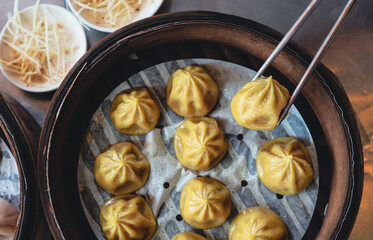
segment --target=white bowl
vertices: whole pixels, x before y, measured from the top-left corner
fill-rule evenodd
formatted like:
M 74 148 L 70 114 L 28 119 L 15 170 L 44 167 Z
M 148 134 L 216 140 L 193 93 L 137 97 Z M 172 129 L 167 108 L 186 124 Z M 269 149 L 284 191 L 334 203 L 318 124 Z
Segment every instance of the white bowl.
M 52 13 L 57 20 L 61 20 L 61 23 L 70 31 L 69 35 L 76 40 L 77 47 L 73 53 L 71 60 L 71 65 L 66 69 L 67 73 L 79 58 L 84 55 L 87 50 L 87 41 L 84 30 L 79 22 L 71 12 L 62 7 L 50 4 L 39 4 L 39 11 L 44 7 L 46 7 L 48 13 Z M 63 79 L 56 83 L 48 83 L 35 86 L 27 86 L 27 84 L 21 80 L 17 74 L 13 73 L 8 70 L 3 68 L 2 64 L 0 64 L 0 68 L 5 77 L 11 82 L 18 87 L 26 91 L 33 92 L 45 92 L 52 91 L 58 88 L 61 83 Z M 0 58 L 5 59 L 12 54 L 11 49 L 8 45 L 4 43 L 5 34 L 8 30 L 8 27 L 10 23 L 10 19 L 6 24 L 0 34 Z M 20 11 L 19 14 L 23 27 L 27 28 L 31 27 L 34 6 L 30 6 Z
M 73 5 L 71 0 L 65 0 L 67 4 L 70 9 L 77 17 L 81 22 L 81 23 L 85 25 L 89 28 L 97 30 L 103 32 L 110 33 L 126 25 L 131 23 L 151 16 L 154 15 L 159 8 L 163 2 L 163 0 L 143 0 L 142 6 L 141 6 L 139 11 L 135 13 L 133 13 L 130 20 L 123 25 L 115 27 L 107 27 L 102 24 L 96 24 L 93 19 L 89 16 L 89 14 L 78 13 L 79 9 L 74 6 Z

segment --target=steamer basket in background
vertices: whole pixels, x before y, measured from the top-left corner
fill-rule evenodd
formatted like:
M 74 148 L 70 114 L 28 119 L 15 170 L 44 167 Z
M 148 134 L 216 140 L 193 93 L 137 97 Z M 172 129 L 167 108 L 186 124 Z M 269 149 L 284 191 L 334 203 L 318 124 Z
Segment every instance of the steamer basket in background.
M 18 168 L 19 183 L 20 189 L 20 200 L 16 231 L 14 239 L 20 240 L 25 239 L 52 239 L 43 211 L 37 186 L 36 167 L 36 157 L 40 128 L 28 112 L 17 102 L 9 96 L 0 94 L 0 136 L 7 146 L 14 158 Z

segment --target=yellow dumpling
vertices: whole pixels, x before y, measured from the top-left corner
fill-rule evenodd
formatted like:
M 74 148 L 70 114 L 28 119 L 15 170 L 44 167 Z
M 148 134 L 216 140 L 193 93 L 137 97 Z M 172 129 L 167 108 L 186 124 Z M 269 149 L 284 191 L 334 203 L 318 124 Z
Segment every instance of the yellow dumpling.
M 231 210 L 231 198 L 229 190 L 219 181 L 208 177 L 197 177 L 187 182 L 187 183 L 183 188 L 180 198 L 180 212 L 184 220 L 191 225 L 200 229 L 208 229 L 215 228 L 223 224 L 226 220 Z
M 225 136 L 224 130 L 220 127 L 215 119 L 207 117 L 194 117 L 186 120 L 178 127 L 175 134 L 174 143 L 175 153 L 179 162 L 185 167 L 194 170 L 207 170 L 212 168 L 219 163 L 226 153 L 228 147 L 228 143 Z
M 158 102 L 154 99 L 146 88 L 134 88 L 123 91 L 116 96 L 113 101 L 111 106 L 110 113 L 110 117 L 113 124 L 116 129 L 121 132 L 125 134 L 132 135 L 137 135 L 144 134 L 150 131 L 154 128 L 158 121 L 160 114 L 160 108 Z
M 297 194 L 307 187 L 312 181 L 314 174 L 311 158 L 306 148 L 298 139 L 291 137 L 282 137 L 270 141 L 267 143 L 258 151 L 256 159 L 257 172 L 260 179 L 267 188 L 276 193 L 289 196 Z
M 180 233 L 179 233 L 172 237 L 171 240 L 206 240 L 208 239 L 196 233 L 192 232 L 182 232 Z
M 148 203 L 139 195 L 125 194 L 112 198 L 103 205 L 100 210 L 100 223 L 104 236 L 109 240 L 131 240 L 150 239 L 156 230 L 156 221 L 152 210 Z
M 177 114 L 186 117 L 201 117 L 206 115 L 213 109 L 218 99 L 219 93 L 219 89 L 215 81 L 211 77 L 203 68 L 197 65 L 191 65 L 184 68 L 179 69 L 172 74 L 167 85 L 167 92 L 166 94 L 168 106 Z
M 276 240 L 288 240 L 288 231 L 286 226 L 283 220 L 276 213 L 269 209 L 262 207 L 257 207 L 248 208 L 238 214 L 232 222 L 229 229 L 228 240 L 253 240 L 257 239 Z
M 129 142 L 119 142 L 121 143 L 114 144 L 96 157 L 94 165 L 94 176 L 96 181 L 100 187 L 113 194 L 131 193 L 141 188 L 146 183 L 150 169 L 150 165 L 147 159 L 135 145 Z
M 238 124 L 247 128 L 257 130 L 271 130 L 275 128 L 278 122 L 280 113 L 287 103 L 289 98 L 289 93 L 287 89 L 271 77 L 265 78 L 259 78 L 246 84 L 236 93 L 231 102 L 231 111 L 234 118 Z

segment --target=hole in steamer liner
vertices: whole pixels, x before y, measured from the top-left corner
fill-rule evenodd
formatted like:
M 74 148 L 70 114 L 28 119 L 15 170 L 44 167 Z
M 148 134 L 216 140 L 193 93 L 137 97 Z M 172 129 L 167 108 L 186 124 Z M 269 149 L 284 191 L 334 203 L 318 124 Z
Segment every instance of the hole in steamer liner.
M 243 134 L 238 134 L 237 137 L 238 140 L 242 140 L 243 138 Z
M 241 186 L 244 187 L 246 187 L 248 184 L 246 180 L 242 180 L 241 182 Z
M 284 196 L 280 194 L 276 194 L 276 196 L 278 199 L 282 199 L 283 197 Z
M 182 217 L 179 213 L 176 217 L 177 222 L 178 221 L 182 221 L 183 218 Z
M 166 181 L 163 185 L 163 186 L 165 189 L 169 188 L 170 184 L 167 182 Z

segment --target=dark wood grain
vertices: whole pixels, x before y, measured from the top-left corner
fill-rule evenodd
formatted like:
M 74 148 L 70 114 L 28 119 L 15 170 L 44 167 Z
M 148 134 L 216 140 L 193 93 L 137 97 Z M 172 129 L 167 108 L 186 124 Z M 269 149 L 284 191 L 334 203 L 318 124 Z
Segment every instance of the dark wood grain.
M 158 16 L 132 24 L 110 35 L 89 51 L 75 66 L 56 93 L 47 116 L 40 140 L 39 157 L 39 185 L 42 190 L 42 199 L 53 234 L 56 239 L 94 239 L 95 237 L 84 214 L 77 189 L 77 165 L 80 146 L 89 122 L 94 112 L 108 94 L 126 78 L 145 68 L 166 61 L 187 58 L 210 58 L 224 60 L 255 69 L 267 58 L 282 36 L 273 30 L 249 20 L 222 14 L 206 12 L 185 12 Z M 320 64 L 302 92 L 302 96 L 297 100 L 296 105 L 304 117 L 316 144 L 320 170 L 320 187 L 316 210 L 304 239 L 347 239 L 355 220 L 361 197 L 363 180 L 363 159 L 359 133 L 353 111 L 343 89 L 334 75 Z M 310 56 L 303 50 L 291 42 L 274 62 L 265 74 L 272 74 L 290 89 L 294 89 L 310 60 Z M 129 56 L 137 53 L 138 59 L 134 59 Z

